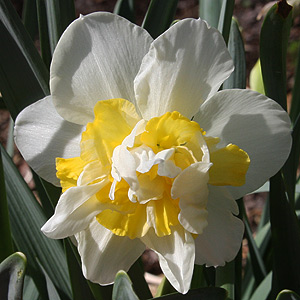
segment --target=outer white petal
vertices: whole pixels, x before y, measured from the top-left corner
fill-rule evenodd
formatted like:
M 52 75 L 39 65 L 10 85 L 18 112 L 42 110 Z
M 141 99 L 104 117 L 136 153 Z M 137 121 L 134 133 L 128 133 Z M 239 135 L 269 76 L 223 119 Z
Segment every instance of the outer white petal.
M 133 85 L 133 81 L 139 69 L 143 57 L 148 51 L 152 39 L 146 31 L 123 18 L 109 13 L 101 12 L 97 12 L 85 16 L 81 16 L 68 27 L 62 36 L 55 50 L 50 71 L 51 78 L 50 83 L 50 87 L 56 109 L 67 120 L 81 125 L 93 120 L 93 108 L 97 101 L 102 100 L 116 98 L 123 98 L 135 102 Z
M 208 196 L 208 182 L 209 178 L 208 171 L 211 165 L 212 164 L 199 162 L 191 165 L 179 174 L 174 181 L 172 186 L 171 193 L 173 199 L 180 198 L 179 205 L 181 210 L 178 217 L 180 222 L 185 229 L 192 233 L 201 234 L 203 230 L 207 225 L 207 212 L 206 207 Z
M 108 183 L 108 179 L 105 179 L 101 182 L 87 186 L 82 186 L 70 188 L 62 194 L 55 209 L 55 213 L 44 225 L 41 229 L 44 234 L 48 237 L 58 239 L 74 235 L 76 233 L 86 228 L 93 218 L 109 205 L 105 204 L 101 204 L 94 195 Z
M 128 271 L 131 265 L 135 262 L 145 249 L 145 245 L 138 239 L 134 239 L 132 240 L 127 237 L 120 237 L 115 235 L 110 231 L 101 225 L 94 219 L 86 230 L 82 231 L 75 235 L 78 242 L 78 250 L 81 256 L 83 273 L 85 277 L 93 282 L 99 283 L 103 285 L 113 283 L 116 273 L 120 270 Z
M 25 108 L 17 117 L 15 125 L 15 142 L 18 148 L 25 159 L 34 170 L 38 174 L 46 180 L 57 186 L 61 185 L 56 176 L 55 159 L 58 157 L 68 158 L 75 157 L 80 155 L 80 144 L 81 134 L 84 129 L 84 126 L 79 125 L 65 121 L 56 111 L 54 107 L 50 95 Z
M 208 266 L 223 266 L 227 262 L 233 260 L 241 246 L 242 239 L 244 230 L 244 226 L 241 220 L 231 214 L 238 214 L 238 208 L 235 200 L 232 199 L 225 188 L 215 187 L 211 187 L 209 193 L 209 197 L 207 209 L 208 211 L 208 225 L 200 235 L 195 239 L 196 255 L 196 264 L 205 264 Z
M 255 190 L 263 184 L 280 169 L 288 157 L 291 146 L 290 121 L 287 113 L 274 101 L 262 95 L 250 90 L 225 90 L 218 93 L 207 101 L 202 105 L 200 111 L 194 118 L 206 132 L 208 136 L 220 137 L 221 141 L 217 147 L 223 147 L 230 143 L 235 144 L 248 153 L 251 161 L 246 177 L 246 184 L 240 187 L 229 187 L 235 199 Z
M 174 287 L 175 289 L 184 294 L 188 292 L 190 285 L 194 267 L 195 253 L 195 247 L 194 240 L 190 233 L 184 230 L 181 226 L 172 227 L 173 231 L 171 235 L 162 237 L 157 237 L 153 230 L 149 230 L 147 234 L 141 239 L 146 245 L 157 253 L 159 257 L 159 262 L 163 272 L 169 281 Z
M 219 32 L 213 28 L 209 28 L 205 22 L 199 19 L 186 19 L 177 23 L 155 40 L 152 44 L 148 53 L 144 58 L 139 72 L 134 83 L 137 102 L 139 108 L 144 119 L 149 119 L 153 117 L 159 116 L 169 111 L 177 111 L 189 118 L 195 115 L 203 101 L 210 97 L 217 92 L 220 86 L 233 70 L 233 64 L 223 39 Z

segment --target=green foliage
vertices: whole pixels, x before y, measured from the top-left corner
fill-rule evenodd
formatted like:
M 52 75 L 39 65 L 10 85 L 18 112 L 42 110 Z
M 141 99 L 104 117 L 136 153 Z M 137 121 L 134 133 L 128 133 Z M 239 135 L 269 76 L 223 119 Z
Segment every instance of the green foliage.
M 23 290 L 23 286 L 25 274 L 26 264 L 26 258 L 24 254 L 20 252 L 16 252 L 8 257 L 3 261 L 1 262 L 0 267 L 0 299 L 18 300 L 22 299 Z
M 228 48 L 229 52 L 233 60 L 235 68 L 229 78 L 225 81 L 223 85 L 223 89 L 229 89 L 238 88 L 242 89 L 246 88 L 246 61 L 245 54 L 244 45 L 241 33 L 237 22 L 234 18 L 231 20 L 230 35 L 229 34 Z
M 0 210 L 0 234 L 2 241 L 0 244 L 0 262 L 6 258 L 8 256 L 13 253 L 13 249 L 11 235 L 9 218 L 8 214 L 8 210 L 6 192 L 5 181 L 1 156 L 0 157 Z M 1 148 L 0 150 L 0 156 L 1 154 Z
M 260 60 L 258 60 L 252 69 L 250 73 L 249 84 L 251 89 L 258 92 L 262 94 L 266 94 L 265 93 L 262 76 L 261 71 L 261 65 Z
M 134 23 L 135 21 L 134 0 L 118 0 L 116 4 L 114 9 L 114 13 L 119 15 L 125 18 Z
M 199 17 L 202 19 L 207 21 L 209 25 L 215 28 L 218 28 L 220 12 L 222 7 L 223 0 L 213 0 L 215 1 L 207 0 L 199 0 Z
M 39 265 L 41 264 L 51 279 L 62 299 L 71 299 L 71 289 L 67 269 L 67 265 L 63 249 L 60 241 L 48 239 L 42 233 L 40 229 L 47 220 L 43 212 L 41 207 L 13 163 L 10 157 L 6 154 L 5 150 L 1 147 L 4 171 L 11 228 L 13 239 L 17 249 L 21 251 L 26 255 L 28 262 L 28 269 L 39 291 L 46 291 L 45 284 L 46 284 L 43 273 Z
M 125 300 L 138 300 L 138 298 L 134 291 L 132 287 L 132 283 L 128 275 L 123 271 L 119 271 L 116 276 L 113 291 L 112 300 L 124 299 Z
M 157 37 L 170 27 L 171 23 L 173 22 L 178 0 L 171 0 L 165 1 L 155 0 L 151 0 L 150 4 L 143 22 L 142 27 L 146 29 L 154 39 Z

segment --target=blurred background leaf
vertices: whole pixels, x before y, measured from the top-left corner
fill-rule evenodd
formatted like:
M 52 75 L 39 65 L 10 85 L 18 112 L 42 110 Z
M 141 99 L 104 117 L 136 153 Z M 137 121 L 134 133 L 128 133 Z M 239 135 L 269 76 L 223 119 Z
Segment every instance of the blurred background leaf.
M 166 30 L 169 28 L 174 19 L 175 14 L 177 6 L 178 0 L 169 0 L 165 1 L 155 0 L 151 0 L 151 1 L 143 21 L 142 27 L 147 30 L 154 39 L 156 38 Z
M 132 0 L 118 0 L 114 8 L 114 13 L 119 15 L 134 23 L 136 22 L 135 12 L 134 5 L 134 1 Z

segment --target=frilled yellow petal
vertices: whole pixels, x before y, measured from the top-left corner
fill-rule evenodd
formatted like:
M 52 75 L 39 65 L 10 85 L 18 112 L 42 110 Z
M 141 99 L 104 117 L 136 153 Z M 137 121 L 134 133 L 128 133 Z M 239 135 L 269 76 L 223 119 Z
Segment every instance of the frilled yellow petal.
M 141 142 L 152 148 L 155 153 L 163 149 L 168 149 L 175 146 L 183 146 L 187 143 L 194 137 L 197 132 L 201 132 L 201 129 L 198 123 L 191 121 L 182 115 L 178 112 L 174 111 L 175 112 L 167 112 L 162 116 L 153 118 L 149 120 L 146 126 L 146 131 L 141 136 Z
M 106 210 L 97 215 L 97 219 L 99 223 L 108 229 L 112 231 L 115 235 L 122 236 L 127 236 L 132 239 L 143 236 L 146 234 L 149 228 L 148 223 L 147 225 L 146 205 L 135 204 L 135 210 L 130 213 L 126 214 L 120 213 L 116 211 Z
M 132 239 L 143 237 L 148 231 L 150 227 L 154 227 L 157 236 L 171 235 L 172 227 L 179 223 L 178 219 L 178 215 L 180 211 L 178 199 L 174 200 L 166 192 L 161 199 L 156 200 L 152 200 L 144 204 L 129 201 L 128 196 L 128 185 L 123 179 L 116 187 L 115 198 L 111 203 L 115 205 L 115 210 L 105 210 L 97 215 L 97 221 L 103 226 L 112 231 L 115 235 L 122 236 L 127 236 Z M 103 203 L 110 201 L 108 197 L 107 198 L 108 191 L 107 187 L 97 194 L 98 200 Z M 166 190 L 169 189 L 167 181 L 165 181 L 165 186 Z
M 69 188 L 77 185 L 77 180 L 84 167 L 87 164 L 80 157 L 76 157 L 74 158 L 70 158 L 66 159 L 62 158 L 56 158 L 56 167 L 57 171 L 56 175 L 60 180 L 60 181 L 62 188 L 62 192 L 64 192 Z
M 95 106 L 94 110 L 95 118 L 93 122 L 87 124 L 86 131 L 82 133 L 81 148 L 81 158 L 86 161 L 99 160 L 103 166 L 111 165 L 111 157 L 116 146 L 120 145 L 126 136 L 128 136 L 135 125 L 140 119 L 136 112 L 134 105 L 129 101 L 122 99 L 112 99 L 108 100 L 99 101 Z
M 240 186 L 245 184 L 245 177 L 250 163 L 250 159 L 247 153 L 235 145 L 230 144 L 225 147 L 211 153 L 210 156 L 211 161 L 213 164 L 209 171 L 209 184 L 222 186 L 223 185 Z
M 154 219 L 155 223 L 154 226 L 156 234 L 160 237 L 171 234 L 172 230 L 171 226 L 175 226 L 175 225 L 179 224 L 178 217 L 178 215 L 180 211 L 179 204 L 178 206 L 179 201 L 177 200 L 171 199 L 171 197 L 166 197 L 157 201 L 151 201 L 151 203 L 149 203 L 149 207 L 151 206 L 153 209 L 154 215 Z

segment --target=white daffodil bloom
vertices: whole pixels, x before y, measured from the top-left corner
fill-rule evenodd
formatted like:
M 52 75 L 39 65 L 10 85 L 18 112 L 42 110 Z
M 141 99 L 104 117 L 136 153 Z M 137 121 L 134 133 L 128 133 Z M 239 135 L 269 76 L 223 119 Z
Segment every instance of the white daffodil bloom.
M 194 263 L 220 267 L 235 257 L 240 247 L 244 229 L 242 222 L 237 218 L 238 208 L 235 200 L 258 188 L 280 169 L 287 158 L 291 146 L 290 123 L 288 115 L 278 104 L 264 96 L 249 90 L 226 90 L 218 92 L 221 85 L 233 70 L 233 63 L 220 33 L 199 19 L 186 19 L 177 23 L 155 40 L 143 29 L 118 16 L 109 13 L 97 12 L 80 18 L 73 22 L 63 34 L 54 53 L 50 71 L 50 83 L 51 95 L 27 107 L 18 116 L 15 129 L 16 143 L 24 157 L 40 176 L 57 186 L 62 185 L 63 191 L 54 214 L 41 229 L 48 237 L 59 239 L 74 235 L 77 241 L 84 274 L 89 280 L 105 285 L 113 282 L 116 272 L 121 269 L 127 271 L 148 246 L 158 254 L 161 268 L 172 285 L 183 294 L 189 290 Z

